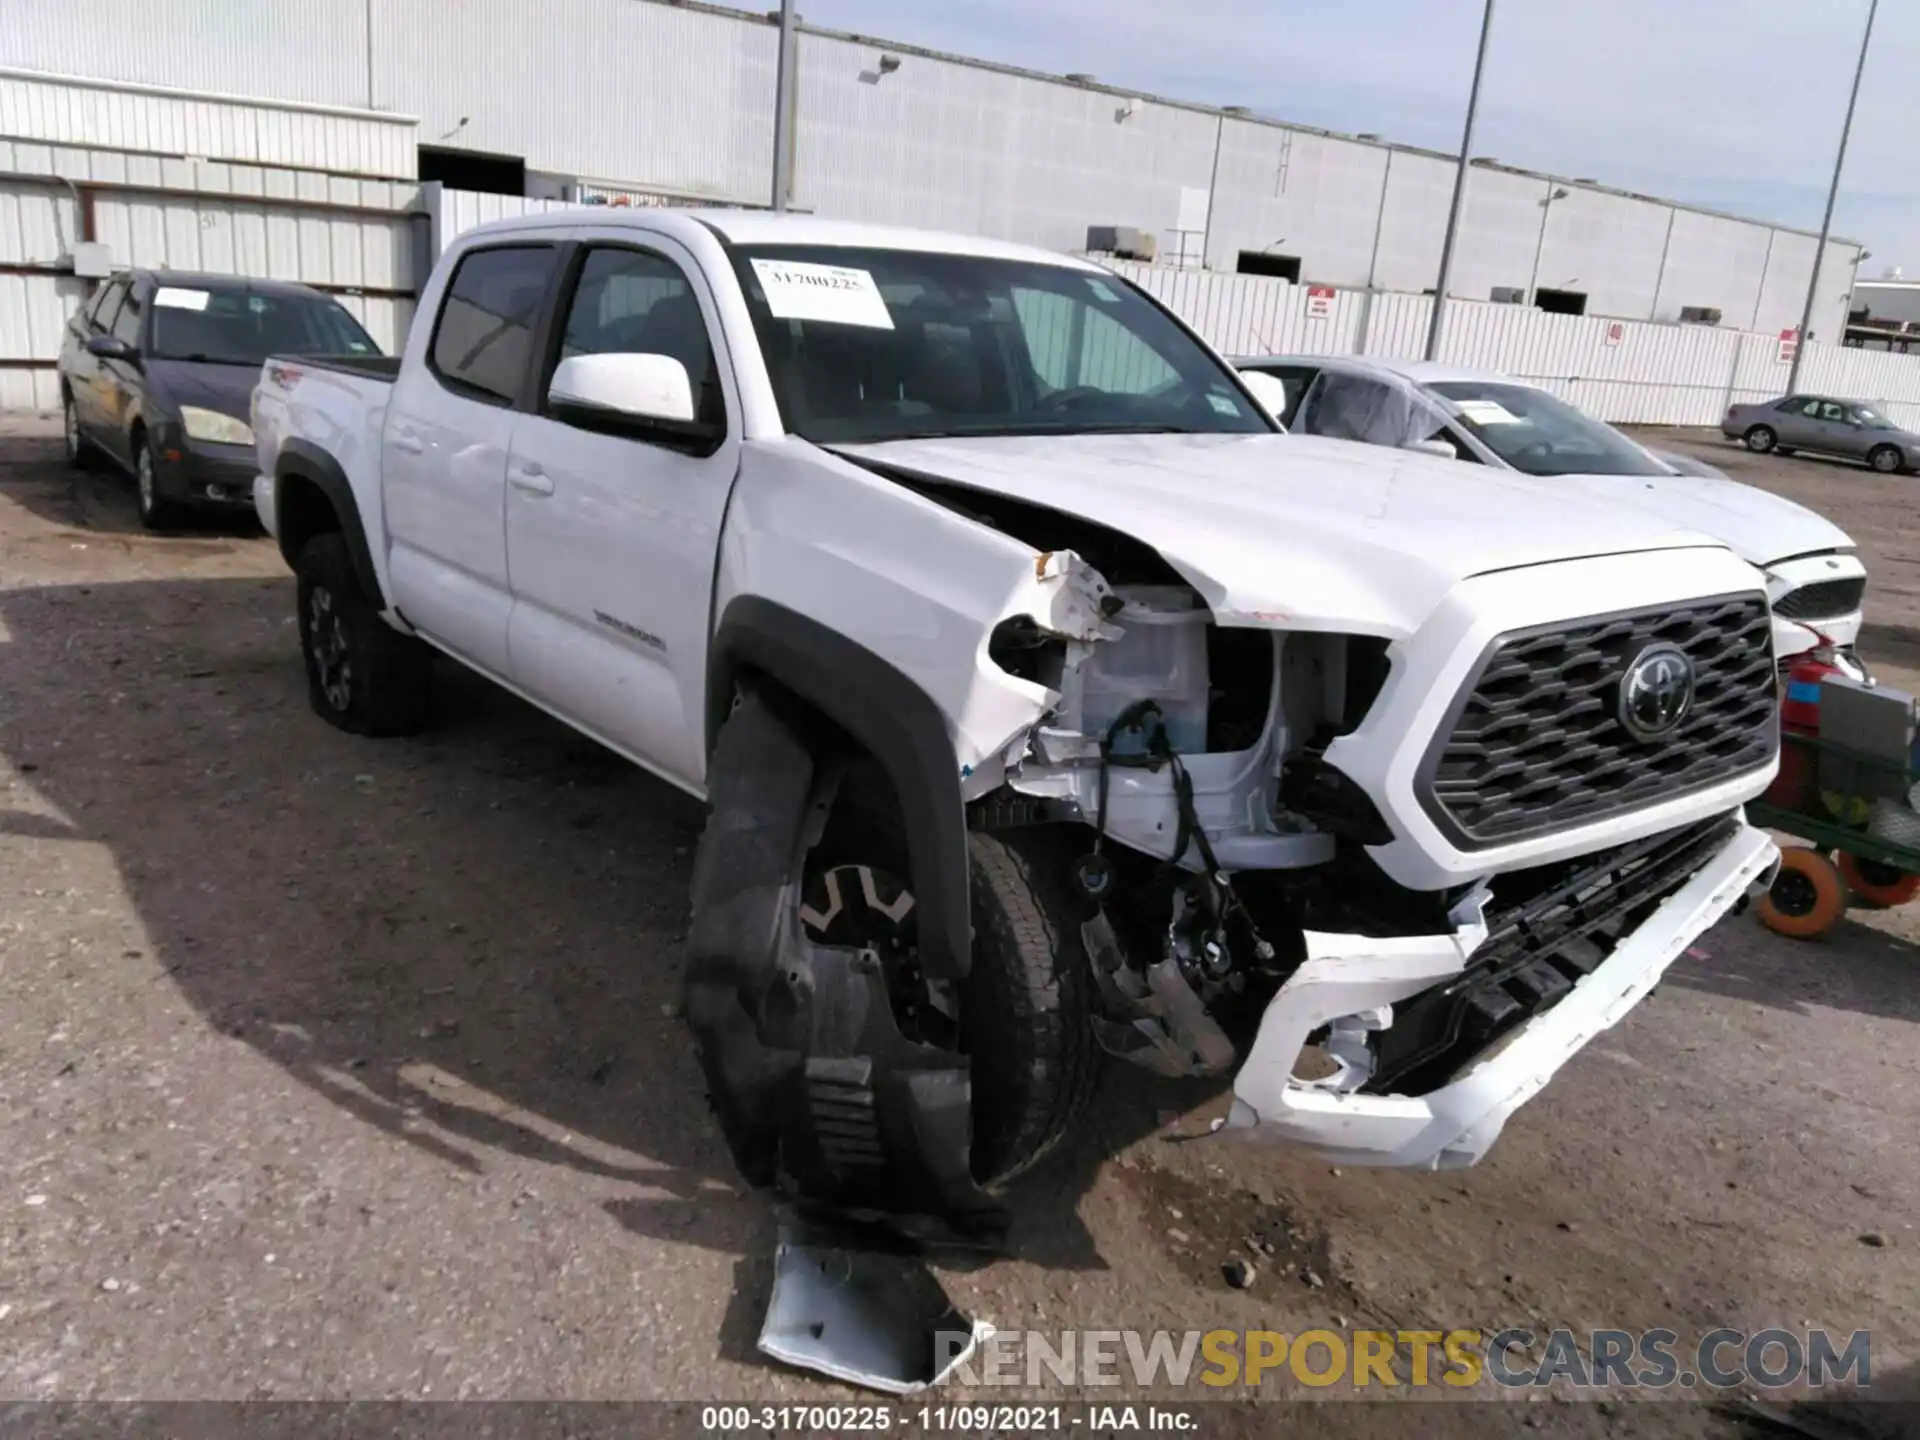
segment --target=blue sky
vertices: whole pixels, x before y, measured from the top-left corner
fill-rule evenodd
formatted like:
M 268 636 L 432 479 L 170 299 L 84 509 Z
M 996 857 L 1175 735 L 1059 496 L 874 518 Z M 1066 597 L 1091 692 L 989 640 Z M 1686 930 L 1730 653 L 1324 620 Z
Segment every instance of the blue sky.
M 1474 153 L 1780 222 L 1818 228 L 1868 0 L 1498 0 Z M 1213 104 L 1245 104 L 1275 117 L 1444 149 L 1457 150 L 1482 0 L 799 0 L 808 23 L 1055 72 L 1082 71 L 1116 84 Z M 1920 2 L 1882 0 L 1833 228 L 1873 251 L 1860 274 L 1877 278 L 1893 262 L 1920 279 Z

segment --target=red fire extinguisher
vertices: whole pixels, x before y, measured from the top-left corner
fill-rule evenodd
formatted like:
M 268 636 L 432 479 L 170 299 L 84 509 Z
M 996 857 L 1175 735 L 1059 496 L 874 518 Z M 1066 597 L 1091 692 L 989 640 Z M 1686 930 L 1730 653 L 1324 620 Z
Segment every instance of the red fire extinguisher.
M 1852 655 L 1816 631 L 1820 644 L 1794 658 L 1786 671 L 1780 719 L 1784 734 L 1779 773 L 1762 799 L 1778 808 L 1797 810 L 1812 807 L 1817 799 L 1817 758 L 1812 747 L 1794 743 L 1792 736 L 1814 738 L 1820 734 L 1820 696 L 1824 681 L 1836 676 L 1865 682 L 1866 671 Z

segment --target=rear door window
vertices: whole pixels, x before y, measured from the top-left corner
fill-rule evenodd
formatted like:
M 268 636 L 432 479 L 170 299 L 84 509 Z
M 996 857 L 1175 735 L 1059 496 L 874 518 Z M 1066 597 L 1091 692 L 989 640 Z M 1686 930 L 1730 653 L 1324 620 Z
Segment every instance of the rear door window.
M 559 255 L 554 245 L 543 244 L 473 250 L 461 259 L 449 285 L 438 319 L 429 355 L 429 368 L 453 389 L 487 401 L 510 405 L 519 393 L 532 354 L 533 334 Z

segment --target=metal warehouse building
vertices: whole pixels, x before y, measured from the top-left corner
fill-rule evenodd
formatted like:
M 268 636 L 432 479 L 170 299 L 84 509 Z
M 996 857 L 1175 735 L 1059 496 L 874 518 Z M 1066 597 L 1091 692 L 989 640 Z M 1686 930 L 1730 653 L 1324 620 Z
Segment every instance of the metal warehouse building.
M 362 253 L 316 277 L 376 300 L 402 297 L 415 278 L 402 223 L 387 237 L 379 224 L 409 207 L 414 181 L 566 199 L 595 192 L 766 204 L 772 183 L 778 30 L 767 16 L 669 0 L 139 0 L 6 0 L 0 63 L 0 182 L 56 175 L 129 187 L 97 235 L 119 263 L 216 264 L 241 243 L 171 233 L 180 217 L 154 197 L 260 192 L 309 207 L 259 215 L 260 245 L 303 248 L 357 245 Z M 847 34 L 803 29 L 797 59 L 793 206 L 831 216 L 957 229 L 1068 249 L 1085 248 L 1090 226 L 1129 227 L 1153 236 L 1161 263 L 1264 274 L 1333 287 L 1419 292 L 1433 287 L 1456 160 L 1439 153 L 1257 119 L 1241 111 L 1137 95 L 1079 76 L 1047 76 Z M 1797 326 L 1818 242 L 1812 234 L 1475 159 L 1452 293 L 1635 321 L 1695 321 L 1766 333 Z M 0 192 L 0 275 L 42 275 L 65 255 L 28 202 Z M 1839 341 L 1860 248 L 1835 240 L 1823 263 L 1812 335 Z M 190 224 L 223 236 L 245 217 L 203 199 Z M 21 319 L 0 302 L 0 367 L 20 351 Z M 45 314 L 33 322 L 32 355 L 42 349 Z

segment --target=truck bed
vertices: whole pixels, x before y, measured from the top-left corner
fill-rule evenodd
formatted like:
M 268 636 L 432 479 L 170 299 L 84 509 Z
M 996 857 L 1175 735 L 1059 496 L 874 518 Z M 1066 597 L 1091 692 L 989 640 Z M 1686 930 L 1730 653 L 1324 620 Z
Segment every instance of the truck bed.
M 392 383 L 397 377 L 402 358 L 397 355 L 368 356 L 349 354 L 337 355 L 286 357 L 273 357 L 269 363 L 295 364 L 307 368 L 328 370 L 386 383 Z

